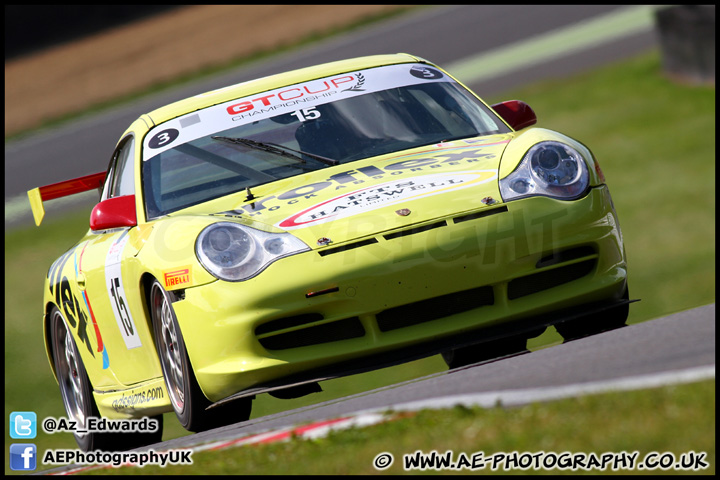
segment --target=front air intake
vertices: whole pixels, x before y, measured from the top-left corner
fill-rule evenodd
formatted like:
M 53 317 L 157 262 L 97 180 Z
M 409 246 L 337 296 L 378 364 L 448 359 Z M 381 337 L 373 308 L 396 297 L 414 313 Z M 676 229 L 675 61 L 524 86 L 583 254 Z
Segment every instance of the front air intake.
M 486 286 L 437 297 L 389 309 L 379 313 L 376 317 L 379 329 L 384 332 L 415 325 L 461 313 L 483 306 L 494 304 L 494 296 L 492 287 Z
M 258 339 L 259 343 L 265 348 L 269 350 L 282 350 L 320 344 L 361 337 L 365 335 L 365 331 L 358 317 L 354 317 L 300 329 L 289 332 L 273 335 Z
M 592 272 L 598 260 L 591 259 L 545 271 L 522 277 L 513 280 L 508 283 L 508 299 L 512 300 L 536 293 L 577 280 Z

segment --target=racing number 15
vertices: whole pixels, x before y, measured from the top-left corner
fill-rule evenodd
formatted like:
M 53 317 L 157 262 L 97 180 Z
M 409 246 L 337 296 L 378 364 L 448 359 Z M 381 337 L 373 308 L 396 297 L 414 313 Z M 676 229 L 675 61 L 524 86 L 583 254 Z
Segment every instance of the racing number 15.
M 128 243 L 129 237 L 127 229 L 111 245 L 106 257 L 105 266 L 105 282 L 106 290 L 110 305 L 120 333 L 128 350 L 142 346 L 132 314 L 130 310 L 131 304 L 128 300 L 128 297 L 123 285 L 121 262 L 125 245 Z
M 134 335 L 133 325 L 131 320 L 130 320 L 128 311 L 123 297 L 120 293 L 120 283 L 119 278 L 115 277 L 110 279 L 111 286 L 110 291 L 121 319 L 122 324 L 125 330 L 126 335 L 130 336 Z
M 315 109 L 315 107 L 311 107 L 309 108 L 303 109 L 292 112 L 290 115 L 297 117 L 300 122 L 303 122 L 307 120 L 311 120 L 319 118 L 321 116 L 320 112 Z

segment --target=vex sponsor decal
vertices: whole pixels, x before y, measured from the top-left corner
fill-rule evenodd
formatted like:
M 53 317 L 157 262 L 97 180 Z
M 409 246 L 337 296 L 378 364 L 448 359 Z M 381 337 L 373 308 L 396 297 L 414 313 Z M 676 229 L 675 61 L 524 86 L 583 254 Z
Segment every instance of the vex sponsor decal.
M 82 344 L 94 358 L 96 352 L 101 353 L 103 361 L 103 370 L 109 366 L 109 357 L 97 324 L 86 295 L 84 291 L 79 291 L 78 280 L 82 271 L 82 258 L 87 242 L 68 251 L 55 261 L 48 271 L 49 291 L 54 297 L 56 305 L 60 308 L 69 327 L 74 330 L 79 348 Z M 96 348 L 92 347 L 91 336 L 88 332 L 91 323 L 94 328 Z M 71 256 L 73 260 L 74 269 L 68 266 Z
M 174 288 L 182 285 L 189 284 L 191 280 L 191 267 L 187 266 L 169 271 L 163 271 L 163 275 L 166 288 Z
M 378 185 L 353 191 L 313 206 L 281 221 L 277 226 L 284 229 L 289 230 L 317 224 L 370 211 L 403 201 L 425 197 L 463 188 L 479 185 L 497 179 L 497 170 L 480 170 L 469 172 L 451 172 L 443 174 L 433 174 L 386 182 Z
M 103 369 L 107 369 L 109 366 L 109 358 L 107 350 L 104 345 L 100 331 L 98 326 L 86 292 L 83 290 L 80 292 L 90 316 L 95 332 L 98 344 L 98 352 L 102 353 L 103 363 Z M 85 243 L 81 252 L 80 257 L 75 266 L 76 270 L 76 278 L 79 278 L 82 272 L 82 259 L 87 243 Z M 77 250 L 76 255 L 77 257 Z

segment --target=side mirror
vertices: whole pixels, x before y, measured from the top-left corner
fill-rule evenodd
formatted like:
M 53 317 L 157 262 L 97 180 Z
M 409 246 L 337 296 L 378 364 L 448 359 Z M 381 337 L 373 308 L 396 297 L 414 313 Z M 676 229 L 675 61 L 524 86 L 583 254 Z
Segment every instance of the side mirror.
M 90 219 L 90 228 L 95 231 L 124 227 L 131 227 L 137 225 L 137 219 L 135 207 L 135 195 L 126 195 L 107 199 L 97 204 L 93 209 Z
M 538 121 L 535 113 L 529 105 L 524 102 L 517 100 L 511 100 L 492 105 L 493 110 L 500 116 L 515 130 L 520 130 L 536 123 Z

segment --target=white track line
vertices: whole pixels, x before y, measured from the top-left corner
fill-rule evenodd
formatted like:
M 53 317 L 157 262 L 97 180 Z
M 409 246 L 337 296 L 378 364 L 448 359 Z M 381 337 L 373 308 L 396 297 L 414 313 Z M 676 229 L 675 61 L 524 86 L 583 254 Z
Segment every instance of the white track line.
M 194 451 L 213 450 L 242 445 L 285 441 L 295 437 L 306 438 L 320 438 L 332 431 L 371 425 L 393 419 L 393 413 L 416 411 L 426 409 L 444 409 L 456 406 L 491 408 L 499 405 L 508 406 L 517 406 L 531 403 L 556 400 L 583 395 L 654 388 L 676 384 L 690 383 L 715 378 L 715 366 L 711 365 L 675 371 L 629 377 L 612 380 L 591 382 L 553 387 L 511 390 L 473 394 L 453 395 L 397 404 L 384 407 L 359 411 L 342 417 L 329 420 L 322 420 L 298 427 L 286 427 L 227 441 L 216 442 L 192 448 Z
M 583 395 L 662 387 L 673 384 L 688 383 L 715 378 L 715 365 L 695 367 L 689 369 L 609 380 L 551 387 L 499 391 L 495 392 L 444 396 L 399 404 L 388 407 L 383 410 L 404 411 L 415 411 L 423 409 L 433 409 L 450 408 L 457 405 L 471 407 L 475 406 L 490 408 L 498 405 L 509 406 L 525 405 L 530 403 L 556 400 Z

